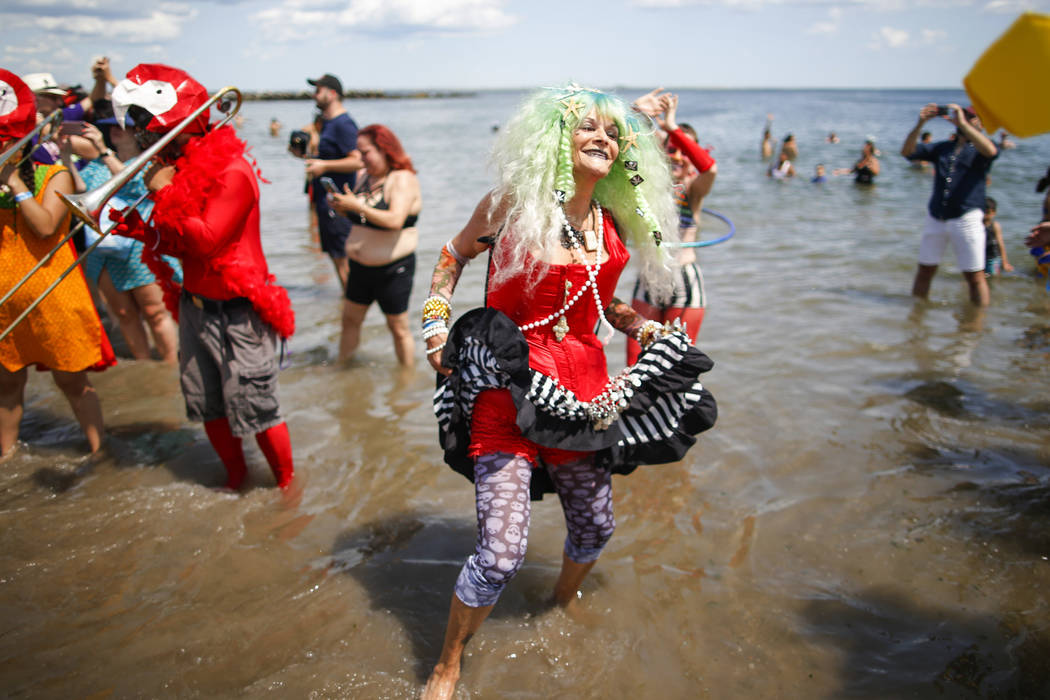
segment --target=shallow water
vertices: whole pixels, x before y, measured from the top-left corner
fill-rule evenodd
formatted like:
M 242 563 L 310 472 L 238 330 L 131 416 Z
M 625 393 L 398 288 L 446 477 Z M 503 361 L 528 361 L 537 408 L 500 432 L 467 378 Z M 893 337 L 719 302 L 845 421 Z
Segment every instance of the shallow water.
M 615 478 L 617 533 L 583 589 L 580 620 L 546 608 L 564 537 L 559 506 L 549 498 L 534 508 L 528 561 L 469 648 L 458 698 L 1035 697 L 1050 695 L 1047 581 L 1050 519 L 1050 295 L 1032 278 L 1022 233 L 1040 217 L 1033 185 L 1050 161 L 1048 137 L 1024 141 L 1003 156 L 991 175 L 1010 254 L 1020 273 L 993 281 L 990 309 L 972 310 L 949 253 L 927 303 L 908 296 L 930 179 L 895 154 L 921 103 L 964 99 L 952 91 L 685 92 L 680 112 L 714 148 L 721 173 L 707 205 L 732 217 L 738 233 L 730 242 L 701 251 L 710 303 L 699 344 L 717 363 L 705 382 L 719 400 L 720 419 L 682 462 Z M 421 354 L 415 370 L 398 370 L 382 317 L 375 309 L 367 320 L 362 349 L 348 368 L 334 365 L 341 301 L 330 264 L 310 244 L 298 162 L 283 154 L 289 128 L 309 120 L 309 102 L 246 103 L 243 132 L 271 185 L 263 187 L 264 239 L 272 267 L 293 298 L 299 326 L 280 385 L 302 483 L 301 498 L 282 498 L 254 444 L 248 448 L 253 487 L 241 496 L 220 492 L 224 472 L 199 426 L 185 421 L 174 369 L 129 360 L 95 377 L 110 431 L 104 456 L 90 462 L 69 411 L 46 375 L 31 375 L 21 451 L 0 467 L 0 678 L 5 696 L 413 698 L 438 654 L 452 584 L 474 537 L 470 484 L 443 466 L 429 401 L 434 379 Z M 414 308 L 423 301 L 435 252 L 464 222 L 491 180 L 483 164 L 494 125 L 506 119 L 519 95 L 488 93 L 465 99 L 349 102 L 359 125 L 382 120 L 397 131 L 419 168 L 425 199 Z M 766 180 L 757 149 L 765 113 L 773 111 L 777 138 L 792 130 L 800 141 L 799 175 L 852 164 L 864 136 L 874 134 L 883 153 L 883 172 L 875 189 L 859 190 L 842 177 L 823 186 Z M 482 268 L 469 268 L 455 299 L 460 312 L 480 302 Z M 265 133 L 271 115 L 287 125 L 279 140 Z M 623 344 L 613 341 L 610 367 L 622 365 Z M 717 220 L 704 220 L 709 236 L 725 231 Z M 835 147 L 822 142 L 832 128 L 843 138 Z

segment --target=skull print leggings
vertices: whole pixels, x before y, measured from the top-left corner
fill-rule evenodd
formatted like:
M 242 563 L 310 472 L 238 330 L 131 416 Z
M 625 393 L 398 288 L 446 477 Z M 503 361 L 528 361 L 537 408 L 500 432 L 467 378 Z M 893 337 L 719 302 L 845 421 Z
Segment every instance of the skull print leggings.
M 493 605 L 506 585 L 521 567 L 526 553 L 530 516 L 530 483 L 533 465 L 527 458 L 503 453 L 479 455 L 475 461 L 475 482 L 478 535 L 474 551 L 461 570 L 455 586 L 456 596 L 470 608 Z M 596 468 L 589 454 L 586 459 L 547 466 L 560 499 L 568 532 L 564 548 L 565 553 L 573 562 L 586 563 L 595 561 L 616 528 L 612 510 L 611 475 L 607 470 Z

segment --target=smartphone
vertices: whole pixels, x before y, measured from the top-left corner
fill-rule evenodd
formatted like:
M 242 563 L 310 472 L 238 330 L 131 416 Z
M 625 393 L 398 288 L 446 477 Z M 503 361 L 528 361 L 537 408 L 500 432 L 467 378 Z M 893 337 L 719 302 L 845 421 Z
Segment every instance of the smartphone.
M 65 135 L 82 135 L 85 126 L 83 121 L 63 121 L 59 128 L 59 133 Z
M 327 176 L 320 177 L 320 183 L 329 194 L 340 194 L 334 182 L 331 178 Z
M 948 116 L 950 113 L 950 108 L 946 105 L 937 105 L 937 116 Z

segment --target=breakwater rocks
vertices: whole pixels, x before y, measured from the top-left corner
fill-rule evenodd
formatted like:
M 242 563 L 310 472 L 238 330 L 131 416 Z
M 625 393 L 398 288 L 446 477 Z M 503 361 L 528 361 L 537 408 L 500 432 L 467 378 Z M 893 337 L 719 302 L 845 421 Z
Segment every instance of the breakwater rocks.
M 344 98 L 353 99 L 421 99 L 473 97 L 477 93 L 465 91 L 395 91 L 373 90 L 351 90 L 344 93 Z M 243 99 L 250 101 L 277 100 L 313 100 L 313 90 L 301 90 L 299 91 L 243 91 Z

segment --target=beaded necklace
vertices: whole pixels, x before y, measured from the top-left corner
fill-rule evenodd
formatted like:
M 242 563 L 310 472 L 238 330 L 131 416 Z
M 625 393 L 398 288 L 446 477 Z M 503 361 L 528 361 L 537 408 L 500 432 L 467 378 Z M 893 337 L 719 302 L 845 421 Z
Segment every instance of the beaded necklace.
M 588 289 L 591 289 L 601 323 L 608 325 L 608 321 L 604 317 L 604 312 L 597 284 L 597 280 L 602 264 L 601 259 L 604 249 L 604 220 L 601 206 L 596 201 L 597 231 L 598 238 L 596 258 L 593 267 L 588 261 L 585 253 L 583 257 L 588 280 L 572 297 L 568 297 L 571 282 L 566 281 L 566 303 L 562 308 L 541 319 L 518 327 L 522 332 L 547 325 L 558 318 L 558 322 L 551 330 L 559 343 L 569 331 L 566 314 Z M 569 223 L 563 209 L 559 206 L 556 210 L 560 216 L 565 237 L 570 241 L 570 250 L 578 250 L 581 246 L 580 237 L 573 235 L 573 229 Z

